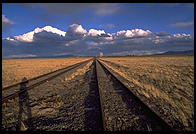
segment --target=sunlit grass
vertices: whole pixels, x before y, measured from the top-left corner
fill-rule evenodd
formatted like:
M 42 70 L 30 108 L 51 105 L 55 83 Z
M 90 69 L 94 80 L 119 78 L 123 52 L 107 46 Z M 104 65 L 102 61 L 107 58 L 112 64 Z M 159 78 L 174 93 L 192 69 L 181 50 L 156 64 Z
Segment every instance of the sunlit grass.
M 136 85 L 140 87 L 140 91 L 139 89 L 136 90 L 133 85 L 126 83 L 129 87 L 132 87 L 133 91 L 140 96 L 144 96 L 147 100 L 151 100 L 151 104 L 148 105 L 152 105 L 156 103 L 160 104 L 165 113 L 170 112 L 169 114 L 173 116 L 171 117 L 181 122 L 185 127 L 185 129 L 190 130 L 194 125 L 193 119 L 194 117 L 194 60 L 194 56 L 161 56 L 155 57 L 136 57 L 114 58 L 101 58 L 108 62 L 104 62 L 107 66 L 115 72 L 127 79 L 127 80 L 132 82 Z
M 65 67 L 90 59 L 91 58 L 53 58 L 50 59 L 6 59 L 2 60 L 2 81 L 3 87 L 5 87 L 21 81 L 23 77 L 25 77 L 29 79 L 40 75 L 43 74 Z

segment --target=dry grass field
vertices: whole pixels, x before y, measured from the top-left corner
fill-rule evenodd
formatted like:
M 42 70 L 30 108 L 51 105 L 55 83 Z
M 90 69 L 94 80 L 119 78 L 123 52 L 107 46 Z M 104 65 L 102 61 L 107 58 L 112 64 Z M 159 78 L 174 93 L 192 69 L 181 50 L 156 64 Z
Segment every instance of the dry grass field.
M 28 91 L 29 99 L 29 107 L 24 107 L 25 112 L 23 112 L 21 118 L 23 123 L 27 121 L 28 117 L 27 114 L 28 116 L 27 108 L 30 108 L 31 110 L 32 117 L 34 121 L 30 122 L 39 122 L 31 124 L 37 127 L 35 128 L 38 129 L 54 130 L 58 129 L 54 127 L 65 127 L 60 125 L 52 126 L 48 125 L 44 126 L 43 124 L 41 125 L 42 122 L 47 123 L 47 120 L 42 121 L 43 116 L 44 117 L 48 119 L 50 118 L 54 118 L 54 120 L 58 118 L 63 118 L 58 114 L 69 114 L 71 113 L 62 112 L 58 111 L 64 106 L 67 106 L 71 100 L 76 99 L 76 94 L 72 93 L 74 93 L 77 88 L 73 89 L 73 86 L 78 84 L 77 82 L 73 80 L 75 77 L 79 77 L 84 76 L 87 71 L 89 70 L 92 63 L 92 61 L 89 62 L 89 63 L 77 69 L 73 72 L 66 73 L 66 75 L 62 75 L 60 76 L 33 89 Z M 19 113 L 20 106 L 19 102 L 19 98 L 16 98 L 11 100 L 7 103 L 2 104 L 2 128 L 15 131 L 17 126 L 20 112 Z M 23 131 L 27 129 L 27 125 L 22 124 L 21 130 Z M 79 61 L 84 60 L 84 58 L 79 60 L 75 60 L 75 62 Z M 68 63 L 69 60 L 62 60 L 67 63 Z M 63 123 L 66 127 L 66 122 Z M 73 90 L 71 93 L 70 89 L 71 89 Z M 71 95 L 65 95 L 67 94 L 73 94 Z M 80 100 L 82 96 L 80 96 L 79 98 Z M 74 106 L 72 103 L 71 107 Z M 61 124 L 60 120 L 58 123 Z M 81 89 L 79 87 L 78 91 Z M 70 124 L 67 125 L 68 127 Z M 52 60 L 51 58 L 50 61 Z M 69 62 L 72 63 L 74 62 Z M 79 79 L 82 80 L 84 79 Z
M 3 59 L 2 62 L 2 86 L 5 87 L 21 81 L 23 77 L 25 77 L 29 79 L 49 72 L 54 71 L 58 69 L 72 65 L 89 59 L 91 58 L 53 58 L 49 58 L 47 59 Z
M 184 130 L 193 130 L 194 126 L 194 56 L 149 56 L 147 57 L 113 57 L 109 57 L 101 58 L 104 62 L 106 66 L 112 70 L 117 74 L 119 74 L 125 78 L 130 81 L 124 84 L 130 87 L 133 91 L 135 93 L 146 101 L 151 108 L 153 108 L 155 104 L 159 109 L 159 111 L 162 111 L 163 118 L 170 120 L 171 124 L 183 124 Z M 134 85 L 140 87 L 139 89 L 135 88 L 134 89 Z M 134 83 L 132 86 L 130 82 Z

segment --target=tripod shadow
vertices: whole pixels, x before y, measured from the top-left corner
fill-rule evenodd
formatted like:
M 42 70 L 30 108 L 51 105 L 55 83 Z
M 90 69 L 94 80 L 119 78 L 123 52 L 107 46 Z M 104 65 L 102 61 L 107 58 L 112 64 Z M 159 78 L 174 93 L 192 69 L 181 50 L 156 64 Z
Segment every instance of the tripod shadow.
M 23 130 L 21 131 L 29 130 L 31 127 L 30 122 L 31 124 L 31 116 L 32 118 L 31 110 L 29 104 L 29 95 L 26 89 L 26 88 L 28 82 L 26 78 L 25 76 L 22 80 L 22 83 L 20 85 L 20 91 L 24 91 L 20 93 L 19 96 L 19 107 L 18 122 L 17 130 L 19 131 Z M 23 121 L 22 116 L 23 112 L 25 115 L 26 113 L 27 119 L 26 121 Z M 26 110 L 25 112 L 25 108 L 26 106 Z

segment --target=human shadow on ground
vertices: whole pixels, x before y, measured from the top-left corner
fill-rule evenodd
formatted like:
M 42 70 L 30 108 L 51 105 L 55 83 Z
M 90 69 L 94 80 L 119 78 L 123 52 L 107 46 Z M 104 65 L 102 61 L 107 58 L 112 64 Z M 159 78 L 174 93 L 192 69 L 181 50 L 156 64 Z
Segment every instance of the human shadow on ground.
M 85 107 L 85 119 L 84 123 L 85 127 L 85 131 L 96 131 L 103 130 L 102 118 L 101 111 L 101 107 L 99 97 L 98 85 L 97 80 L 96 68 L 95 64 L 96 64 L 94 60 L 90 68 L 92 72 L 90 78 L 89 87 L 89 91 L 88 95 L 85 99 L 84 105 Z

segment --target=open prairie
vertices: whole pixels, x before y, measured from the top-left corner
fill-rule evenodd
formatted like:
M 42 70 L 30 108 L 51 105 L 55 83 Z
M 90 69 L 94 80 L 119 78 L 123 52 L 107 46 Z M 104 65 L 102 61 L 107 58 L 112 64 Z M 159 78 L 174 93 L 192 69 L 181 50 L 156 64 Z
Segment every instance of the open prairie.
M 104 61 L 102 62 L 115 73 L 125 78 L 128 82 L 124 83 L 129 87 L 131 87 L 132 91 L 145 101 L 151 108 L 155 110 L 160 112 L 163 118 L 167 120 L 173 124 L 180 124 L 188 130 L 192 130 L 194 126 L 194 56 L 156 56 L 134 57 L 110 57 L 100 58 Z M 138 88 L 134 88 L 137 86 Z
M 76 68 L 57 77 L 48 82 L 46 82 L 33 89 L 28 91 L 28 96 L 29 103 L 28 101 L 29 106 L 23 106 L 26 112 L 20 112 L 22 105 L 20 102 L 18 97 L 8 101 L 10 102 L 2 104 L 2 128 L 8 130 L 16 130 L 18 125 L 18 121 L 22 120 L 22 122 L 21 131 L 31 126 L 33 130 L 54 130 L 69 129 L 73 130 L 81 128 L 82 123 L 75 122 L 73 126 L 71 126 L 73 123 L 67 122 L 66 120 L 70 118 L 74 121 L 78 119 L 73 119 L 73 117 L 82 118 L 82 119 L 85 117 L 81 117 L 81 113 L 85 114 L 83 107 L 83 102 L 88 95 L 88 85 L 89 81 L 82 79 L 86 77 L 86 72 L 89 71 L 90 67 L 92 63 L 92 59 L 88 64 L 83 65 L 78 68 Z M 67 59 L 60 60 L 59 58 L 57 64 L 61 61 L 68 64 L 67 66 L 76 62 L 79 62 L 86 59 L 84 58 L 76 59 L 71 58 Z M 31 124 L 27 127 L 27 124 L 25 124 L 29 117 L 29 113 L 32 117 Z M 77 107 L 77 110 L 69 109 L 73 107 Z M 46 59 L 46 61 L 53 61 L 53 59 Z M 61 120 L 55 121 L 60 118 L 65 121 L 60 121 Z M 79 114 L 74 113 L 76 110 Z M 30 112 L 27 110 L 29 107 Z M 81 83 L 85 83 L 82 86 Z M 66 111 L 62 111 L 63 108 Z M 70 116 L 65 116 L 68 114 Z
M 163 119 L 168 124 L 175 130 L 194 130 L 194 56 L 150 56 L 128 57 L 102 57 L 98 59 L 94 58 L 58 76 L 28 91 L 26 102 L 26 112 L 21 112 L 22 102 L 20 104 L 21 96 L 11 99 L 2 105 L 2 119 L 3 129 L 8 130 L 26 129 L 33 130 L 100 130 L 104 129 L 113 131 L 120 130 L 145 130 L 149 131 L 160 130 L 164 130 L 166 125 L 162 124 L 161 120 L 157 120 L 157 116 L 148 110 L 149 109 L 136 99 L 137 98 L 130 94 L 130 90 L 144 103 L 153 111 L 157 114 L 159 119 Z M 12 60 L 4 60 L 3 66 L 4 72 L 3 79 L 7 78 L 7 83 L 18 82 L 24 77 L 30 78 L 45 73 L 86 60 L 91 58 L 65 58 L 63 59 L 44 59 Z M 6 92 L 15 92 L 15 86 L 12 90 L 3 90 Z M 8 77 L 11 73 L 14 77 Z M 31 82 L 29 85 L 35 84 L 35 82 Z M 6 62 L 8 70 L 5 68 Z M 7 75 L 4 74 L 7 70 Z M 129 88 L 126 89 L 123 85 Z M 20 122 L 24 124 L 22 126 Z M 106 125 L 103 124 L 105 121 Z
M 58 69 L 72 65 L 86 60 L 91 58 L 48 58 L 46 59 L 3 59 L 2 62 L 2 86 L 5 87 L 9 85 L 11 85 L 18 82 L 21 82 L 22 78 L 25 77 L 28 79 L 44 74 L 49 72 L 54 71 Z

